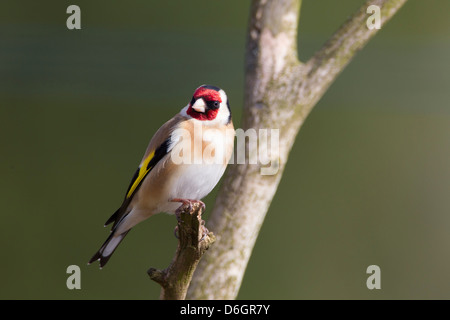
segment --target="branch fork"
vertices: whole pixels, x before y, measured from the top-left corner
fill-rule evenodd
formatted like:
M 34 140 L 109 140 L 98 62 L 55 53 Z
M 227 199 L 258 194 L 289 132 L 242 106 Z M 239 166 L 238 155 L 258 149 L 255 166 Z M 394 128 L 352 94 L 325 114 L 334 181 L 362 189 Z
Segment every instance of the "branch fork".
M 269 207 L 276 192 L 290 152 L 299 131 L 307 116 L 335 79 L 356 54 L 377 33 L 377 29 L 370 30 L 367 26 L 367 8 L 372 5 L 379 5 L 382 27 L 398 11 L 407 0 L 367 0 L 308 61 L 303 62 L 298 59 L 297 36 L 298 25 L 302 0 L 252 0 L 247 35 L 245 67 L 245 82 L 244 105 L 242 119 L 242 129 L 280 128 L 279 151 L 279 168 L 276 175 L 259 175 L 259 167 L 249 163 L 230 166 L 225 175 L 207 226 L 216 232 L 217 240 L 214 249 L 200 262 L 189 289 L 187 299 L 235 299 L 241 284 L 247 264 Z

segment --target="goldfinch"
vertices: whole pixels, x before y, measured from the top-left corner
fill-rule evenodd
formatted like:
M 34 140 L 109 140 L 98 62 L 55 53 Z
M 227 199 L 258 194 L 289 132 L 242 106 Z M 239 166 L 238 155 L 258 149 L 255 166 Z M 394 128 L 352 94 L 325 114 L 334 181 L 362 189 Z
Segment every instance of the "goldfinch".
M 89 264 L 98 260 L 101 268 L 106 264 L 117 247 L 128 233 L 132 227 L 155 214 L 162 212 L 173 214 L 180 205 L 178 202 L 198 201 L 207 196 L 216 185 L 222 176 L 231 157 L 234 146 L 234 131 L 229 103 L 226 93 L 220 88 L 209 85 L 202 85 L 196 89 L 190 102 L 176 115 L 162 126 L 152 138 L 136 172 L 133 177 L 127 190 L 122 204 L 118 210 L 106 221 L 105 226 L 113 222 L 111 233 L 99 250 L 90 260 Z

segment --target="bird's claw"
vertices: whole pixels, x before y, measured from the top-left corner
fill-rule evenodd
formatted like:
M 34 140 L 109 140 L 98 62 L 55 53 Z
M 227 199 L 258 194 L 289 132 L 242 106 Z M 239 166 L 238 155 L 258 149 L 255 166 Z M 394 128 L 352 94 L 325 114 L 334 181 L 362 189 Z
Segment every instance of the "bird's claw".
M 192 211 L 194 202 L 195 203 L 198 204 L 201 206 L 203 212 L 205 210 L 206 206 L 201 200 L 183 199 L 179 198 L 175 198 L 170 200 L 172 202 L 179 202 L 183 205 L 188 207 L 189 211 Z

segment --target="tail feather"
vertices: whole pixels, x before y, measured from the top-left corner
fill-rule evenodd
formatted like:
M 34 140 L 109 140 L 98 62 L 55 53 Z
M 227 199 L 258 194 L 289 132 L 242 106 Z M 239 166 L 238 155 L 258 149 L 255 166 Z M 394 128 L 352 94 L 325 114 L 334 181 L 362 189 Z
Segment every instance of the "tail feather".
M 88 264 L 91 264 L 93 262 L 98 260 L 100 264 L 100 268 L 101 268 L 106 265 L 106 264 L 116 249 L 117 247 L 128 233 L 131 230 L 127 230 L 127 231 L 121 234 L 117 235 L 116 236 L 114 230 L 101 247 L 97 253 L 93 255 L 93 257 L 89 260 Z
M 104 225 L 105 227 L 113 222 L 114 222 L 112 229 L 114 229 L 114 228 L 124 215 L 126 215 L 123 206 L 120 207 L 120 208 L 115 211 L 105 223 Z

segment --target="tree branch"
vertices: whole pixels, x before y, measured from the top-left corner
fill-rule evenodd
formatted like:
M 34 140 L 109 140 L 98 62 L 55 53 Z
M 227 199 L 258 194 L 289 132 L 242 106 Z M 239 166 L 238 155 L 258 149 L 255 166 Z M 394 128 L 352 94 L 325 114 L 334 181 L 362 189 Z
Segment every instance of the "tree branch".
M 242 129 L 284 128 L 280 131 L 280 148 L 278 153 L 269 154 L 278 173 L 271 175 L 261 175 L 261 164 L 241 164 L 229 165 L 207 226 L 213 230 L 217 238 L 215 246 L 201 261 L 195 273 L 188 292 L 188 299 L 234 299 L 238 292 L 246 266 L 268 208 L 275 193 L 295 135 L 300 124 L 292 109 L 295 98 L 288 94 L 298 86 L 298 82 L 291 82 L 299 65 L 296 51 L 298 18 L 301 0 L 252 0 L 247 41 L 244 110 Z
M 215 240 L 215 238 L 212 232 L 208 232 L 204 226 L 204 222 L 201 218 L 201 214 L 203 209 L 200 203 L 192 203 L 191 207 L 187 204 L 181 205 L 176 214 L 178 220 L 177 227 L 179 238 L 178 246 L 174 257 L 169 267 L 163 270 L 159 270 L 151 268 L 147 271 L 152 280 L 160 284 L 162 288 L 160 296 L 160 300 L 184 300 L 193 274 L 200 260 L 204 253 Z
M 380 30 L 375 28 L 371 30 L 367 27 L 366 22 L 369 16 L 367 12 L 367 8 L 372 5 L 377 5 L 380 9 L 381 28 L 386 24 L 405 3 L 408 0 L 369 0 L 344 23 L 332 36 L 324 45 L 305 65 L 306 79 L 303 94 L 307 91 L 310 96 L 309 110 L 311 109 L 322 96 L 331 84 L 356 54 L 360 50 L 367 44 L 367 42 Z
M 198 266 L 188 292 L 188 299 L 234 299 L 237 295 L 249 259 L 259 231 L 281 178 L 290 151 L 301 126 L 311 110 L 329 86 L 357 52 L 364 46 L 377 30 L 369 30 L 366 25 L 366 20 L 369 16 L 366 12 L 368 6 L 374 4 L 380 6 L 382 26 L 407 0 L 370 0 L 357 11 L 305 65 L 298 60 L 297 45 L 297 32 L 301 0 L 252 0 L 247 40 L 244 112 L 242 122 L 242 129 L 279 129 L 279 150 L 270 153 L 270 160 L 277 170 L 274 175 L 261 175 L 262 164 L 237 164 L 229 166 L 220 190 L 208 225 L 217 235 L 216 247 L 204 257 Z M 250 148 L 247 143 L 247 154 Z

